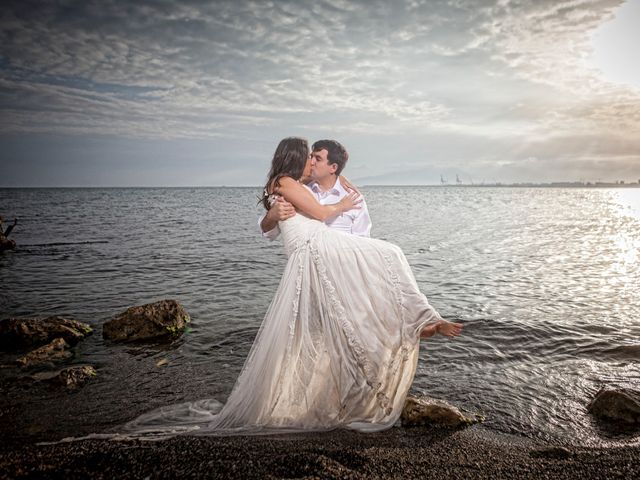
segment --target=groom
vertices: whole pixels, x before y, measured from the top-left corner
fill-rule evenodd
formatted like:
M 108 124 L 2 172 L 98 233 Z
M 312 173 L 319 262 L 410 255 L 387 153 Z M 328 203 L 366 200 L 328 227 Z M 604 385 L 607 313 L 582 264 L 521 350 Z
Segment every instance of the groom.
M 348 192 L 340 180 L 340 175 L 345 166 L 348 159 L 348 154 L 344 147 L 338 142 L 333 140 L 319 140 L 313 144 L 311 158 L 311 177 L 306 183 L 320 204 L 334 204 L 340 201 Z M 364 198 L 359 209 L 353 209 L 327 221 L 328 227 L 347 233 L 369 237 L 371 228 L 371 221 Z M 259 223 L 264 236 L 270 240 L 274 240 L 280 233 L 277 223 L 291 217 L 296 214 L 294 207 L 280 196 L 277 202 L 260 218 Z

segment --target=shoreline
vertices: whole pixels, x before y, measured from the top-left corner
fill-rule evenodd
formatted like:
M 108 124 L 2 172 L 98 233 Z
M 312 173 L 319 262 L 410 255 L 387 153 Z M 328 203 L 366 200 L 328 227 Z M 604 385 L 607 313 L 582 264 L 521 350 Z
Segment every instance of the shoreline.
M 0 447 L 1 478 L 284 478 L 419 478 L 544 478 L 587 479 L 639 477 L 640 473 L 640 446 L 614 447 L 558 447 L 511 435 L 495 433 L 478 425 L 460 430 L 452 430 L 423 427 L 404 428 L 396 427 L 377 433 L 362 433 L 346 430 L 335 430 L 330 432 L 255 436 L 216 437 L 212 436 L 179 436 L 160 441 L 124 440 L 86 440 L 48 445 L 38 445 L 20 442 Z
M 124 367 L 117 371 L 103 370 L 98 379 L 77 390 L 69 391 L 24 377 L 3 378 L 0 382 L 0 430 L 4 433 L 0 446 L 0 479 L 53 478 L 322 478 L 473 478 L 484 479 L 507 478 L 561 478 L 565 479 L 640 478 L 640 436 L 611 439 L 611 445 L 591 446 L 570 444 L 570 440 L 547 440 L 499 432 L 484 424 L 458 429 L 395 426 L 383 432 L 363 433 L 348 430 L 255 436 L 178 436 L 160 441 L 88 439 L 70 442 L 41 445 L 36 442 L 54 442 L 66 437 L 81 437 L 96 432 L 109 433 L 122 424 L 149 410 L 189 398 L 204 398 L 210 395 L 209 387 L 198 379 L 205 378 L 208 366 L 194 364 L 186 368 L 159 369 L 140 354 L 132 355 L 128 349 L 114 349 L 112 361 Z M 144 379 L 145 388 L 141 388 L 140 379 Z
M 640 478 L 640 436 L 611 439 L 611 445 L 592 446 L 571 444 L 570 439 L 547 440 L 499 432 L 484 424 L 458 429 L 395 426 L 383 432 L 363 433 L 346 430 L 273 435 L 220 437 L 183 435 L 160 441 L 90 439 L 46 445 L 36 443 L 58 441 L 66 437 L 80 437 L 96 432 L 108 433 L 122 424 L 151 409 L 193 398 L 217 396 L 202 379 L 207 375 L 210 364 L 192 364 L 175 368 L 157 368 L 155 356 L 148 360 L 147 348 L 136 351 L 129 347 L 113 349 L 108 361 L 121 367 L 115 370 L 100 362 L 98 379 L 72 391 L 37 381 L 11 366 L 0 380 L 0 429 L 4 436 L 0 448 L 0 479 L 29 478 L 308 478 L 482 478 L 561 478 L 565 479 Z M 95 336 L 86 342 L 99 341 Z

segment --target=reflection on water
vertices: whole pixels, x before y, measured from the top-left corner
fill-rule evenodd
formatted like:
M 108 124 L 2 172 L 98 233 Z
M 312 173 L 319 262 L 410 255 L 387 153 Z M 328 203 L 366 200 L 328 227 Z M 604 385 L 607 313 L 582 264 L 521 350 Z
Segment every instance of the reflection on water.
M 424 342 L 414 388 L 485 413 L 490 429 L 591 444 L 602 440 L 586 411 L 586 403 L 601 386 L 640 386 L 640 189 L 609 189 L 369 187 L 364 189 L 374 224 L 372 235 L 401 245 L 424 292 L 444 316 L 465 323 L 464 335 L 457 340 L 435 339 Z M 125 378 L 137 378 L 144 362 L 168 357 L 174 377 L 148 376 L 132 402 L 174 403 L 189 399 L 206 384 L 208 393 L 222 400 L 230 391 L 277 284 L 286 259 L 278 242 L 270 244 L 257 234 L 256 189 L 215 188 L 211 189 L 38 189 L 0 190 L 1 215 L 21 218 L 14 237 L 22 247 L 0 258 L 1 310 L 7 315 L 67 314 L 96 326 L 131 305 L 172 297 L 182 302 L 193 317 L 192 330 L 170 349 L 114 349 L 95 336 L 82 347 L 82 361 L 98 363 L 104 373 L 91 389 L 99 398 L 109 398 Z
M 620 205 L 620 216 L 629 216 L 635 218 L 636 220 L 640 219 L 640 189 L 622 189 L 609 192 L 613 201 Z

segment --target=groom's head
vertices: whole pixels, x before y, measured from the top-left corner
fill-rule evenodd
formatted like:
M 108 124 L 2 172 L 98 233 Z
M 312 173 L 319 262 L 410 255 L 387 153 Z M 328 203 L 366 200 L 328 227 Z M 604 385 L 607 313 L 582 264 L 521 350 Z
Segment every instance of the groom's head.
M 348 154 L 344 147 L 339 142 L 332 140 L 319 140 L 313 144 L 312 149 L 313 161 L 311 174 L 312 178 L 316 180 L 324 178 L 328 176 L 339 176 L 345 166 L 348 159 Z

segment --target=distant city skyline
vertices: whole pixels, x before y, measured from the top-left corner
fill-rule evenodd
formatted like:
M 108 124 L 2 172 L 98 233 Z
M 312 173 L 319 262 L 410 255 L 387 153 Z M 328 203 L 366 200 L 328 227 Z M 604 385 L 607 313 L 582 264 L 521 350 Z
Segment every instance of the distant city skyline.
M 4 2 L 0 15 L 0 186 L 249 186 L 263 184 L 276 143 L 285 136 L 302 136 L 311 141 L 331 137 L 343 143 L 351 155 L 345 174 L 357 184 L 440 184 L 441 176 L 453 184 L 457 176 L 463 183 L 638 182 L 640 175 L 640 34 L 640 0 L 457 1 L 411 0 L 393 2 L 337 0 L 252 2 L 248 1 L 102 1 L 32 2 Z

